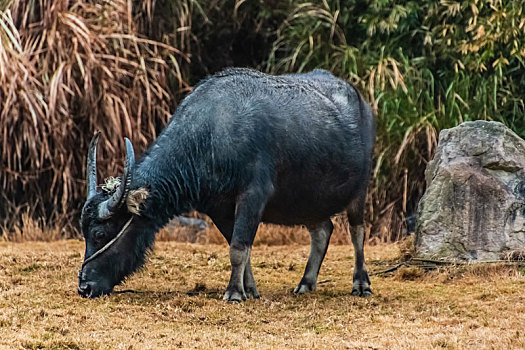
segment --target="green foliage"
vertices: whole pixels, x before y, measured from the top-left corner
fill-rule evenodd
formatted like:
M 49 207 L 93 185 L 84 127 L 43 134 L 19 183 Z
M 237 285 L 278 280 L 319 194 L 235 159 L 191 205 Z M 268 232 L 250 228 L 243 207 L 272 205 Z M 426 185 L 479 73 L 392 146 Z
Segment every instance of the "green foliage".
M 501 121 L 525 138 L 524 102 L 525 92 L 524 60 L 525 56 L 525 1 L 484 1 L 472 0 L 460 2 L 446 0 L 438 1 L 360 1 L 323 0 L 314 2 L 295 1 L 291 13 L 279 29 L 267 66 L 268 70 L 275 73 L 305 71 L 315 68 L 325 68 L 359 86 L 377 111 L 377 141 L 374 186 L 369 193 L 372 207 L 368 217 L 375 226 L 374 232 L 382 231 L 381 240 L 396 239 L 400 236 L 403 216 L 414 211 L 424 188 L 424 166 L 430 160 L 437 143 L 437 134 L 442 129 L 452 127 L 466 120 L 484 119 Z

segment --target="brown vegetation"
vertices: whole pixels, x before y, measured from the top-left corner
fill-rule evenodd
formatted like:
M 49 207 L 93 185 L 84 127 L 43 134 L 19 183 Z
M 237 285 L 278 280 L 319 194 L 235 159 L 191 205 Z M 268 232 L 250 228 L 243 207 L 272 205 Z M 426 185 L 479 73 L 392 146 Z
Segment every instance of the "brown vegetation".
M 69 238 L 75 234 L 66 232 L 57 228 L 49 229 L 41 228 L 47 226 L 42 223 L 39 223 L 32 219 L 26 214 L 22 214 L 21 224 L 15 226 L 11 232 L 7 232 L 0 237 L 0 241 L 19 242 L 31 242 L 42 241 L 46 242 L 55 240 Z M 192 227 L 174 226 L 169 225 L 156 234 L 156 241 L 172 241 L 205 244 L 222 244 L 226 242 L 222 235 L 213 224 L 210 219 L 206 217 L 209 227 L 199 232 Z M 305 227 L 299 226 L 290 227 L 267 224 L 260 224 L 255 241 L 254 245 L 266 245 L 307 244 L 310 239 L 309 233 Z M 335 228 L 331 240 L 331 244 L 350 244 L 351 241 L 346 218 L 342 216 L 336 216 L 333 220 Z M 199 214 L 194 216 L 205 217 Z M 376 242 L 373 238 L 371 242 Z
M 168 242 L 158 243 L 145 269 L 132 277 L 111 296 L 95 300 L 82 299 L 77 294 L 77 272 L 83 257 L 83 242 L 70 240 L 50 243 L 0 243 L 0 348 L 111 349 L 223 348 L 258 349 L 282 348 L 303 349 L 319 348 L 348 349 L 508 349 L 525 347 L 525 307 L 522 301 L 525 279 L 516 268 L 503 266 L 449 267 L 425 273 L 394 272 L 388 275 L 372 276 L 373 296 L 365 299 L 350 296 L 353 249 L 349 245 L 330 246 L 319 280 L 327 280 L 311 295 L 295 296 L 290 291 L 300 280 L 308 253 L 308 247 L 295 245 L 275 247 L 260 245 L 254 248 L 252 258 L 254 271 L 262 297 L 239 305 L 228 304 L 220 300 L 230 274 L 226 245 L 204 245 Z M 385 270 L 384 262 L 400 258 L 397 245 L 380 245 L 366 248 L 369 271 Z
M 104 136 L 99 159 L 106 175 L 118 173 L 124 149 L 122 139 L 129 136 L 140 151 L 154 139 L 169 117 L 176 95 L 168 94 L 166 81 L 179 81 L 179 91 L 188 89 L 177 69 L 177 60 L 188 59 L 184 53 L 168 45 L 152 41 L 140 35 L 133 20 L 132 10 L 126 0 L 93 2 L 63 0 L 21 1 L 10 1 L 9 11 L 0 11 L 0 149 L 0 187 L 0 228 L 9 231 L 20 224 L 21 214 L 26 213 L 33 218 L 74 232 L 79 209 L 85 194 L 85 151 L 94 130 L 100 130 Z M 173 58 L 169 64 L 164 59 L 167 55 Z

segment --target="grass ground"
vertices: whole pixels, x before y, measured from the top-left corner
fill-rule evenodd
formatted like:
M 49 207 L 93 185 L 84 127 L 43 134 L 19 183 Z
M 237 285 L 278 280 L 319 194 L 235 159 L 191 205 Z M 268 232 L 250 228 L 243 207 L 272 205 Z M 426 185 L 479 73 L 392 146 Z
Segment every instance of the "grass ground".
M 228 253 L 225 245 L 205 245 L 169 242 L 158 242 L 146 268 L 132 277 L 111 296 L 95 300 L 82 299 L 77 294 L 77 272 L 83 257 L 83 242 L 71 240 L 54 242 L 22 243 L 0 242 L 0 348 L 142 349 L 155 348 L 228 348 L 263 349 L 268 348 L 442 349 L 525 348 L 525 310 L 524 295 L 525 279 L 517 269 L 503 266 L 453 269 L 423 273 L 413 268 L 402 269 L 390 275 L 371 277 L 374 296 L 364 299 L 351 296 L 351 268 L 353 264 L 353 249 L 345 244 L 330 247 L 319 278 L 330 281 L 319 285 L 317 291 L 309 295 L 296 297 L 290 293 L 301 277 L 308 253 L 308 246 L 256 246 L 252 254 L 254 272 L 262 297 L 239 305 L 230 305 L 221 300 L 229 275 Z M 369 271 L 381 270 L 400 253 L 397 245 L 378 245 L 365 248 Z

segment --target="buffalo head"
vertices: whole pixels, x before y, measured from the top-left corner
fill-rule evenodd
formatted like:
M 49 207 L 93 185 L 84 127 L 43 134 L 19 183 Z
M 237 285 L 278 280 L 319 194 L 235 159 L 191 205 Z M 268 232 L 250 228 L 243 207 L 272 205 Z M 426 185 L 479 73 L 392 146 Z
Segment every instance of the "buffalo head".
M 111 293 L 114 287 L 143 264 L 145 253 L 151 242 L 145 242 L 141 233 L 145 226 L 145 220 L 140 215 L 140 206 L 146 200 L 148 193 L 146 189 L 142 188 L 132 189 L 133 173 L 135 161 L 133 148 L 131 143 L 126 137 L 126 160 L 123 174 L 120 179 L 109 179 L 101 188 L 97 188 L 96 153 L 97 145 L 100 133 L 96 133 L 89 146 L 87 161 L 87 199 L 82 210 L 81 221 L 81 230 L 86 242 L 84 262 L 79 272 L 79 284 L 78 291 L 81 296 L 93 298 Z

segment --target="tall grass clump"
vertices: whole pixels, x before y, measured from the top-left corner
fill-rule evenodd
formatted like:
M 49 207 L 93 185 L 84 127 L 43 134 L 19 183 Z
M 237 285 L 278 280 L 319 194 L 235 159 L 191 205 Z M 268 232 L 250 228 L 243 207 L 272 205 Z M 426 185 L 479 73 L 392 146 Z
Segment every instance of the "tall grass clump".
M 315 68 L 324 68 L 357 85 L 377 112 L 377 142 L 373 183 L 369 190 L 368 220 L 373 224 L 372 233 L 377 240 L 388 241 L 399 239 L 404 231 L 405 218 L 413 213 L 424 190 L 424 170 L 436 147 L 438 132 L 467 120 L 484 119 L 501 121 L 513 129 L 521 136 L 525 136 L 524 102 L 525 96 L 525 15 L 525 1 L 420 1 L 355 1 L 324 0 L 316 2 L 295 1 L 293 10 L 279 29 L 266 68 L 272 72 L 288 72 L 305 71 Z
M 32 217 L 40 226 L 61 227 L 71 233 L 75 232 L 80 207 L 84 198 L 85 149 L 94 130 L 102 130 L 104 143 L 100 146 L 99 162 L 105 176 L 119 171 L 123 151 L 122 136 L 131 137 L 138 151 L 155 138 L 180 100 L 191 88 L 188 82 L 194 83 L 227 65 L 260 66 L 270 50 L 274 32 L 286 12 L 278 2 L 248 2 L 236 0 L 187 0 L 172 2 L 121 0 L 114 1 L 48 0 L 31 1 L 8 0 L 0 2 L 0 37 L 1 41 L 0 94 L 2 152 L 0 158 L 0 232 L 20 229 Z
M 199 80 L 224 68 L 233 66 L 250 67 L 262 69 L 275 39 L 275 32 L 288 13 L 293 1 L 266 0 L 262 1 L 230 0 L 223 0 L 137 1 L 133 0 L 139 30 L 150 38 L 176 47 L 190 54 L 191 60 L 182 64 L 180 68 L 183 76 L 192 84 L 196 84 Z
M 85 196 L 85 157 L 88 143 L 95 129 L 102 131 L 103 141 L 99 156 L 100 168 L 108 172 L 103 175 L 113 174 L 119 170 L 124 152 L 122 137 L 129 136 L 139 150 L 153 139 L 169 118 L 170 106 L 176 96 L 167 92 L 167 79 L 178 80 L 182 89 L 186 87 L 184 80 L 174 63 L 186 60 L 184 52 L 165 44 L 148 39 L 138 33 L 133 17 L 131 2 L 124 0 L 86 2 L 79 0 L 50 0 L 28 1 L 14 0 L 0 3 L 0 187 L 0 229 L 8 231 L 19 225 L 23 213 L 37 219 L 44 218 L 44 225 L 73 229 Z M 166 62 L 163 58 L 167 53 L 173 57 L 172 62 Z

